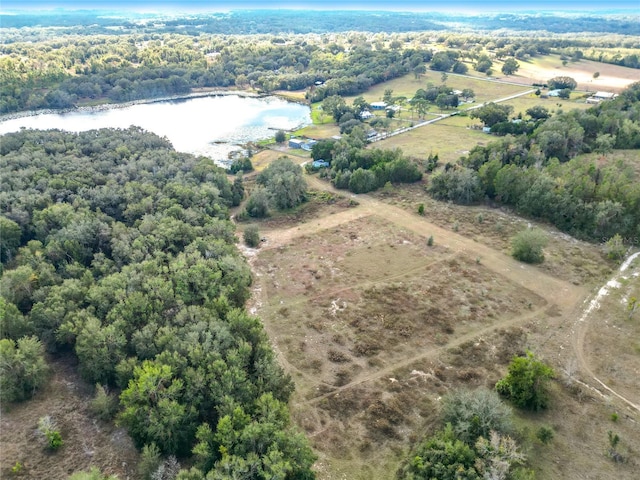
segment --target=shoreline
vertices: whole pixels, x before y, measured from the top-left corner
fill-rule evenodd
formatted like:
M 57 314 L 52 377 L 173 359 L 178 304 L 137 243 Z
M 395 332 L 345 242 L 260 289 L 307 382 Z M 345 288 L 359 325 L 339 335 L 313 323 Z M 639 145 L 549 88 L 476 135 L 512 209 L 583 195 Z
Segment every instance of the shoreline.
M 137 105 L 198 98 L 213 96 L 228 96 L 233 95 L 248 98 L 261 98 L 269 96 L 278 96 L 271 94 L 264 94 L 240 90 L 211 90 L 213 91 L 193 92 L 184 94 L 161 97 L 142 99 L 119 103 L 107 103 L 99 105 L 72 107 L 64 109 L 51 109 L 29 110 L 4 114 L 0 116 L 0 123 L 5 121 L 34 116 L 50 114 L 62 114 L 76 112 L 86 112 L 91 113 L 131 107 Z

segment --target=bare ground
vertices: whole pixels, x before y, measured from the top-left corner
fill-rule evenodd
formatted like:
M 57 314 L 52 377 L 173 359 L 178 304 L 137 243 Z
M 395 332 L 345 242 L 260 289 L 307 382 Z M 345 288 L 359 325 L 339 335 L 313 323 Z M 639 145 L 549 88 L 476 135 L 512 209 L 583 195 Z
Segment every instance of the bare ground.
M 137 478 L 135 472 L 138 459 L 138 453 L 126 431 L 92 417 L 87 408 L 93 395 L 93 388 L 79 378 L 72 359 L 65 357 L 51 361 L 52 376 L 46 387 L 36 394 L 32 400 L 15 405 L 5 406 L 0 422 L 0 478 L 42 479 L 55 480 L 68 478 L 72 473 L 89 469 L 96 465 L 103 473 L 117 475 L 121 480 Z M 37 431 L 38 419 L 46 415 L 50 416 L 58 425 L 64 444 L 58 451 L 51 452 L 46 449 L 46 441 Z M 14 474 L 10 471 L 18 462 L 24 466 L 18 474 Z

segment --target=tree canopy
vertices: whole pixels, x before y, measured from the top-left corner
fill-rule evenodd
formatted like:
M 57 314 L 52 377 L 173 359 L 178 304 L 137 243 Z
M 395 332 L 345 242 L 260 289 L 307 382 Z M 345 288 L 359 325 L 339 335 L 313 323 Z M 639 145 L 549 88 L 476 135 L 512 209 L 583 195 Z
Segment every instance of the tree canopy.
M 27 398 L 47 378 L 42 346 L 52 352 L 72 350 L 78 358 L 78 370 L 88 382 L 118 387 L 121 391 L 118 418 L 138 446 L 157 445 L 161 453 L 188 456 L 199 441 L 195 435 L 204 424 L 217 428 L 229 413 L 240 408 L 249 425 L 263 420 L 267 398 L 270 411 L 280 411 L 278 422 L 269 422 L 269 437 L 287 439 L 277 448 L 259 453 L 271 467 L 264 472 L 288 471 L 311 478 L 312 453 L 303 437 L 293 432 L 285 409 L 294 385 L 278 366 L 261 323 L 244 310 L 252 279 L 250 270 L 235 246 L 236 235 L 227 214 L 236 194 L 224 171 L 210 159 L 178 153 L 163 139 L 134 127 L 124 130 L 104 130 L 75 133 L 27 130 L 3 136 L 0 168 L 3 181 L 2 203 L 5 221 L 14 231 L 10 254 L 3 257 L 3 274 L 0 284 L 3 315 L 1 348 L 3 401 Z M 299 167 L 282 162 L 263 177 L 268 187 L 283 175 L 288 182 Z M 237 423 L 246 444 L 258 439 L 258 431 Z M 216 445 L 210 455 L 214 463 L 226 458 Z M 244 467 L 233 464 L 228 471 L 240 473 Z M 293 179 L 286 188 L 300 194 Z

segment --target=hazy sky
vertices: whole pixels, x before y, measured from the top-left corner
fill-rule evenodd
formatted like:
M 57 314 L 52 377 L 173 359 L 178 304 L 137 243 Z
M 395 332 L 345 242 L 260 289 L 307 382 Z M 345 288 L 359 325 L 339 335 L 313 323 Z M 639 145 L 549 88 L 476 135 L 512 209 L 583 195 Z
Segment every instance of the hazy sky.
M 31 0 L 1 0 L 0 10 L 45 9 L 63 8 L 68 9 L 124 9 L 138 11 L 160 11 L 164 10 L 181 11 L 214 11 L 235 9 L 278 8 L 329 9 L 343 10 L 348 9 L 409 11 L 460 11 L 469 12 L 492 11 L 509 12 L 515 10 L 537 11 L 562 10 L 597 11 L 619 9 L 632 9 L 640 11 L 640 0 L 606 1 L 578 0 L 503 0 L 469 1 L 460 0 L 444 1 L 416 0 L 341 0 L 262 0 L 192 0 L 186 1 L 164 0 L 123 0 L 105 1 L 67 0 L 53 1 Z

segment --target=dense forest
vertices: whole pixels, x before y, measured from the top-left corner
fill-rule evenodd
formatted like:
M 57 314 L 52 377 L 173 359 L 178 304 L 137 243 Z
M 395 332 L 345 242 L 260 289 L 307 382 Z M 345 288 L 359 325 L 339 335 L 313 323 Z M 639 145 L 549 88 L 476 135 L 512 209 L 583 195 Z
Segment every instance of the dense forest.
M 237 249 L 233 223 L 228 220 L 228 208 L 242 199 L 242 184 L 228 182 L 226 174 L 209 159 L 177 153 L 166 140 L 134 127 L 126 130 L 104 130 L 79 133 L 28 130 L 2 136 L 0 155 L 2 254 L 0 349 L 3 370 L 2 403 L 29 398 L 46 379 L 44 350 L 55 356 L 71 352 L 77 357 L 80 372 L 86 381 L 98 385 L 104 400 L 106 387 L 119 394 L 119 406 L 112 410 L 108 397 L 97 412 L 104 418 L 116 417 L 140 448 L 191 460 L 194 467 L 177 478 L 276 478 L 299 479 L 314 478 L 310 468 L 315 459 L 304 436 L 291 430 L 287 403 L 294 386 L 278 365 L 260 321 L 244 311 L 252 274 Z
M 192 35 L 203 33 L 225 34 L 290 33 L 324 33 L 350 31 L 385 32 L 408 32 L 451 29 L 453 24 L 460 28 L 471 27 L 476 31 L 490 31 L 504 29 L 515 31 L 545 31 L 561 33 L 574 32 L 617 33 L 628 35 L 640 34 L 637 18 L 628 12 L 611 15 L 593 15 L 578 14 L 566 15 L 550 13 L 542 14 L 457 14 L 437 12 L 396 12 L 384 11 L 384 15 L 376 11 L 358 12 L 356 20 L 352 11 L 242 10 L 225 13 L 196 13 L 186 16 L 151 14 L 128 14 L 125 19 L 117 12 L 85 11 L 54 11 L 36 16 L 32 14 L 0 15 L 3 26 L 7 28 L 46 27 L 61 27 L 65 33 L 74 32 L 76 25 L 92 25 L 83 33 L 91 35 L 110 32 L 114 27 L 125 32 L 161 32 L 166 33 L 185 32 Z
M 497 58 L 526 60 L 539 55 L 558 53 L 564 59 L 574 61 L 584 58 L 635 68 L 640 68 L 639 56 L 635 51 L 640 45 L 637 37 L 615 33 L 595 39 L 538 32 L 532 35 L 501 36 L 436 29 L 420 24 L 410 33 L 383 33 L 366 21 L 384 22 L 387 32 L 394 22 L 410 25 L 416 14 L 378 15 L 363 13 L 357 15 L 342 13 L 320 15 L 320 22 L 294 21 L 301 12 L 279 12 L 277 18 L 268 12 L 236 12 L 219 16 L 164 19 L 135 19 L 122 23 L 122 19 L 98 16 L 92 27 L 70 26 L 74 20 L 87 22 L 86 18 L 63 15 L 42 17 L 45 24 L 60 25 L 49 29 L 26 26 L 20 15 L 4 19 L 0 44 L 0 113 L 42 109 L 62 109 L 107 101 L 118 102 L 185 94 L 199 88 L 253 88 L 264 92 L 308 89 L 308 100 L 317 102 L 330 95 L 355 95 L 373 85 L 408 73 L 428 62 L 431 69 L 464 73 L 462 59 L 475 62 L 488 53 Z M 342 19 L 353 27 L 346 32 L 342 20 L 326 31 L 336 32 L 329 36 L 306 32 L 278 31 L 278 22 L 294 25 L 324 25 L 331 19 Z M 227 19 L 235 19 L 231 23 L 242 27 L 264 25 L 268 33 L 258 28 L 249 31 L 226 31 L 224 26 Z M 269 15 L 269 21 L 259 22 L 250 15 Z M 448 49 L 434 54 L 434 45 L 444 46 Z M 209 31 L 205 25 L 216 25 L 221 31 Z M 319 12 L 306 12 L 313 17 Z

